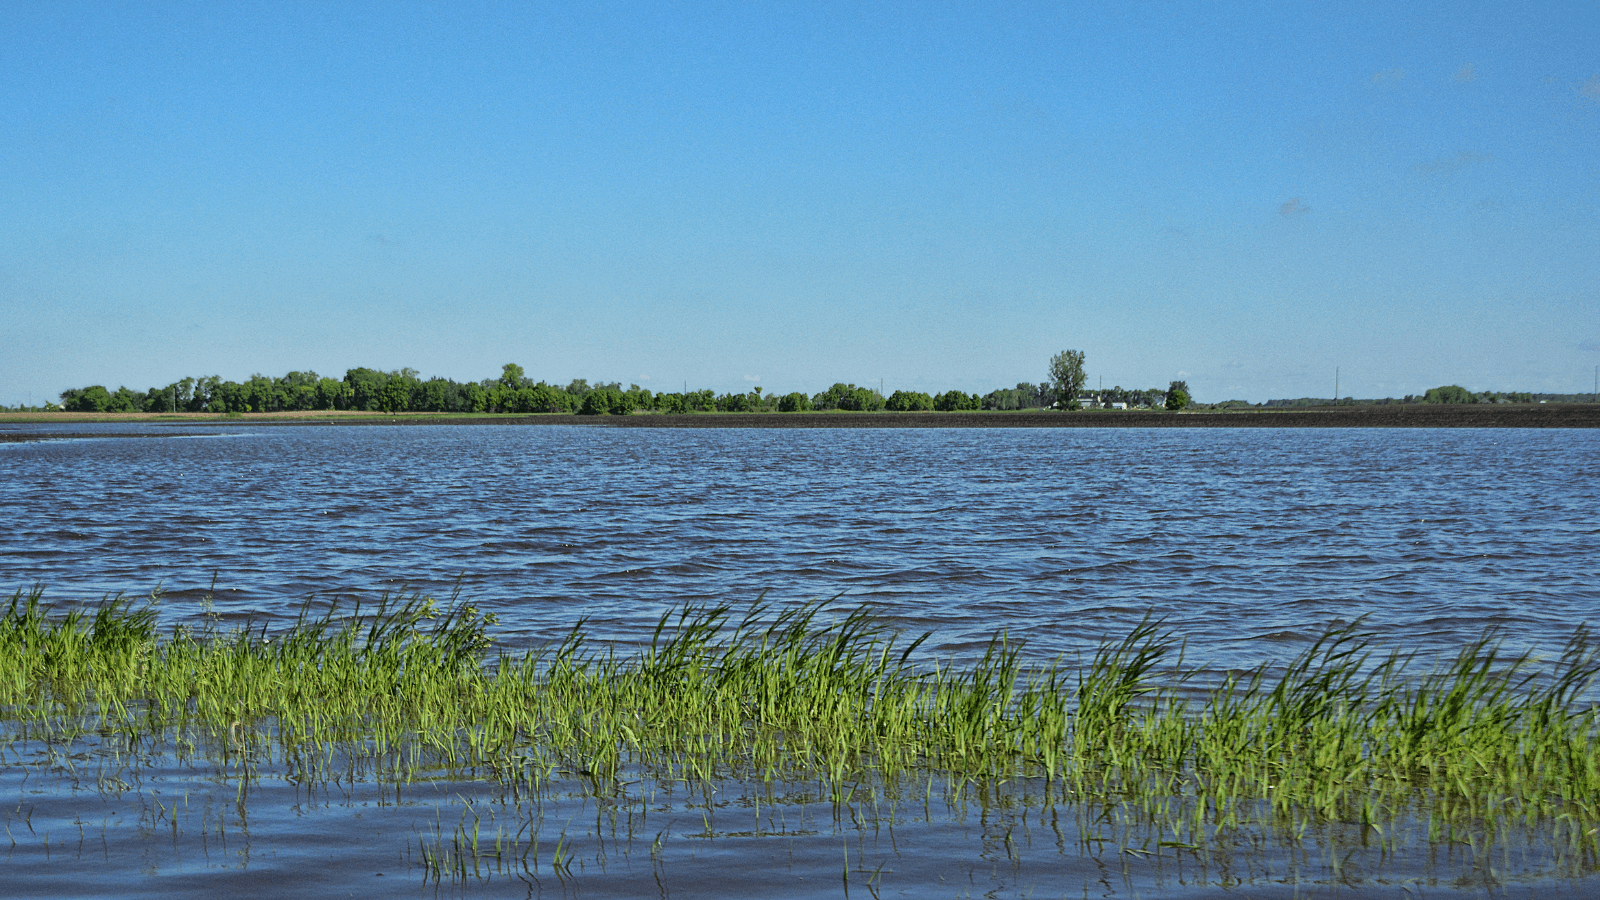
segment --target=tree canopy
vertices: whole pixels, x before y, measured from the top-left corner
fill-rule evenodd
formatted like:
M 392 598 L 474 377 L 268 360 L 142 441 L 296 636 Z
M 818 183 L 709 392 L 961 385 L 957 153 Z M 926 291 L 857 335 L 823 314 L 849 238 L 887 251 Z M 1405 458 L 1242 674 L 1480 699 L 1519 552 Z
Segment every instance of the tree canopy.
M 423 379 L 416 369 L 381 370 L 364 367 L 351 368 L 340 378 L 324 377 L 313 371 L 294 371 L 277 378 L 257 373 L 242 382 L 227 381 L 218 376 L 186 377 L 168 385 L 141 391 L 120 387 L 113 392 L 102 384 L 62 391 L 60 408 L 78 412 L 184 412 L 217 414 L 337 410 L 388 413 L 402 412 L 623 415 L 638 411 L 680 414 L 699 412 L 798 412 L 816 410 L 850 412 L 1012 410 L 1048 408 L 1056 401 L 1075 401 L 1085 380 L 1083 351 L 1064 351 L 1051 359 L 1051 381 L 1035 385 L 1025 382 L 981 396 L 954 389 L 935 394 L 912 390 L 896 390 L 887 398 L 871 388 L 840 382 L 812 396 L 797 391 L 775 396 L 756 386 L 745 392 L 716 393 L 710 390 L 654 393 L 640 386 L 572 379 L 565 387 L 531 379 L 521 365 L 507 362 L 496 377 L 465 383 L 438 376 Z M 1115 387 L 1105 396 L 1142 406 L 1160 404 L 1159 391 L 1127 391 Z
M 1065 350 L 1052 357 L 1049 368 L 1049 378 L 1055 387 L 1058 400 L 1065 408 L 1077 408 L 1077 399 L 1082 390 L 1086 380 L 1085 363 L 1085 355 L 1082 351 L 1072 350 Z

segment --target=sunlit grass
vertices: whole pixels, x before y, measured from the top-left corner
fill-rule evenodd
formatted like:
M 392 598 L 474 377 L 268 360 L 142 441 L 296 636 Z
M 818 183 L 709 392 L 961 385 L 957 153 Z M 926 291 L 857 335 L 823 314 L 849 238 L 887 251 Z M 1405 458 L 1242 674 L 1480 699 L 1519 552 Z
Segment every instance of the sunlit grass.
M 1036 803 L 1076 806 L 1089 834 L 1113 820 L 1138 824 L 1146 845 L 1200 850 L 1247 828 L 1294 836 L 1331 823 L 1378 842 L 1396 842 L 1406 822 L 1425 829 L 1424 840 L 1489 842 L 1517 829 L 1583 865 L 1593 864 L 1600 813 L 1600 755 L 1594 710 L 1578 703 L 1600 663 L 1581 629 L 1552 666 L 1502 654 L 1491 634 L 1434 666 L 1399 655 L 1378 656 L 1358 625 L 1331 629 L 1299 656 L 1197 692 L 1173 634 L 1147 618 L 1078 667 L 1026 662 L 1018 646 L 1000 638 L 973 664 L 919 663 L 922 638 L 905 640 L 861 609 L 833 614 L 817 603 L 781 610 L 760 605 L 737 619 L 729 607 L 687 607 L 663 617 L 649 645 L 635 654 L 589 648 L 581 622 L 559 646 L 516 655 L 494 651 L 489 633 L 496 620 L 471 605 L 414 596 L 302 616 L 288 629 L 157 628 L 153 606 L 112 599 L 91 612 L 52 612 L 38 590 L 16 593 L 0 620 L 0 739 L 69 740 L 88 733 L 120 736 L 129 747 L 163 741 L 182 754 L 279 765 L 303 778 L 487 780 L 534 797 L 555 781 L 578 781 L 596 796 L 614 794 L 627 778 L 697 784 L 816 780 L 836 803 L 851 802 L 863 785 L 921 785 L 946 797 L 996 784 L 1024 784 Z M 473 828 L 440 829 L 419 847 L 434 877 L 463 877 L 487 855 Z M 496 828 L 492 853 L 496 861 L 533 857 L 538 836 Z

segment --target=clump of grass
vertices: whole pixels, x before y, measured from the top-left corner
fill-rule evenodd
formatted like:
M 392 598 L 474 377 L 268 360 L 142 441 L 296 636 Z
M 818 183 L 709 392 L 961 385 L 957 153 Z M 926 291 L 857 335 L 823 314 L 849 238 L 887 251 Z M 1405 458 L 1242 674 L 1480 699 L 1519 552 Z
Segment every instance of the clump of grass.
M 1036 782 L 1046 802 L 1112 808 L 1156 828 L 1156 846 L 1198 848 L 1252 822 L 1301 831 L 1312 821 L 1346 823 L 1381 834 L 1404 818 L 1427 821 L 1433 835 L 1524 826 L 1592 860 L 1600 814 L 1600 755 L 1594 710 L 1577 703 L 1600 663 L 1581 629 L 1552 670 L 1540 670 L 1527 655 L 1506 658 L 1488 633 L 1443 665 L 1420 674 L 1409 656 L 1376 657 L 1359 625 L 1330 629 L 1303 654 L 1278 667 L 1264 666 L 1195 700 L 1175 637 L 1150 618 L 1103 646 L 1082 669 L 1024 663 L 1019 646 L 1000 638 L 972 665 L 920 664 L 914 658 L 926 635 L 907 642 L 861 608 L 828 619 L 820 602 L 779 611 L 760 605 L 736 621 L 729 606 L 685 607 L 662 618 L 648 647 L 630 657 L 588 648 L 582 622 L 556 647 L 521 654 L 495 653 L 488 635 L 495 618 L 454 597 L 444 605 L 422 596 L 388 598 L 371 608 L 304 610 L 292 627 L 156 631 L 154 610 L 117 597 L 89 613 L 50 611 L 38 590 L 16 593 L 0 621 L 0 719 L 39 732 L 115 731 L 140 740 L 163 734 L 194 752 L 239 759 L 272 759 L 311 775 L 334 768 L 399 781 L 428 777 L 485 778 L 535 793 L 558 779 L 581 779 L 597 795 L 612 793 L 628 773 L 681 782 L 820 778 L 838 803 L 865 780 L 939 777 L 957 782 Z M 458 836 L 428 859 L 433 872 L 462 874 L 481 856 Z

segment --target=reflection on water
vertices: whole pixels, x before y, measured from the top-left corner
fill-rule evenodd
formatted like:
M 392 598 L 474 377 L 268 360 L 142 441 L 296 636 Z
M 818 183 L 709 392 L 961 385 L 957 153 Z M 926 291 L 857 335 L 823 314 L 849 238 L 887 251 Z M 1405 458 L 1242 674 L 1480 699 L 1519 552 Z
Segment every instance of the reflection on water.
M 1002 781 L 926 778 L 857 782 L 838 789 L 825 781 L 682 780 L 637 770 L 614 783 L 595 784 L 576 771 L 553 772 L 538 792 L 516 791 L 460 773 L 394 784 L 359 766 L 311 772 L 242 749 L 203 755 L 128 746 L 110 735 L 63 745 L 21 740 L 9 748 L 17 763 L 0 770 L 0 793 L 18 799 L 0 811 L 11 845 L 0 852 L 8 897 L 214 896 L 219 889 L 244 896 L 436 896 L 440 892 L 481 896 L 905 897 L 1205 896 L 1457 896 L 1534 897 L 1589 896 L 1596 860 L 1540 841 L 1551 833 L 1485 825 L 1440 836 L 1418 819 L 1385 824 L 1381 832 L 1352 819 L 1285 816 L 1260 803 L 1230 825 L 1208 815 L 1203 839 L 1172 828 L 1195 815 L 1180 797 L 1165 805 L 1087 795 L 1037 779 Z

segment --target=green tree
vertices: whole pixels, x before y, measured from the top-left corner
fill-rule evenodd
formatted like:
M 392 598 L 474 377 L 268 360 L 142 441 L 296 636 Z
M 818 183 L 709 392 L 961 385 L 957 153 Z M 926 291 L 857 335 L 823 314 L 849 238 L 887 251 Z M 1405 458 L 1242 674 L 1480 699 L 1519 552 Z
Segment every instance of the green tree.
M 145 395 L 120 385 L 116 392 L 112 395 L 109 410 L 113 412 L 133 412 L 140 411 L 145 401 Z
M 1037 408 L 1047 406 L 1052 401 L 1043 398 L 1052 396 L 1048 385 L 1038 385 L 1024 382 L 1011 389 L 998 389 L 982 397 L 982 408 L 1005 410 Z
M 317 408 L 317 384 L 320 377 L 314 372 L 306 372 L 293 371 L 275 381 L 283 408 L 293 410 L 308 410 Z
M 463 386 L 463 392 L 467 411 L 480 413 L 486 411 L 488 404 L 488 392 L 480 383 L 470 382 Z
M 1448 385 L 1439 387 L 1428 389 L 1425 394 L 1422 402 L 1433 404 L 1465 404 L 1477 402 L 1477 398 L 1469 391 L 1463 387 L 1455 385 Z
M 1085 353 L 1077 350 L 1065 350 L 1051 357 L 1049 369 L 1049 378 L 1054 387 L 1057 397 L 1063 408 L 1070 409 L 1079 409 L 1078 397 L 1086 381 L 1085 362 Z
M 577 409 L 580 401 L 568 392 L 541 381 L 531 387 L 518 392 L 519 411 L 538 413 L 569 413 Z
M 201 379 L 200 383 L 204 386 L 203 392 L 197 388 L 195 404 L 204 396 L 204 411 L 216 413 L 243 412 L 248 409 L 248 395 L 245 386 L 231 381 L 221 381 L 218 376 L 213 383 L 210 379 Z
M 781 397 L 778 404 L 779 411 L 784 413 L 793 412 L 811 411 L 814 407 L 810 398 L 799 392 L 792 392 Z
M 325 410 L 341 408 L 347 397 L 345 383 L 330 377 L 322 377 L 317 381 L 315 399 L 315 408 Z
M 636 384 L 630 384 L 627 394 L 631 399 L 635 409 L 653 409 L 655 405 L 654 394 L 648 389 L 642 388 Z
M 933 404 L 935 410 L 948 412 L 957 411 L 978 410 L 981 406 L 981 398 L 974 394 L 967 394 L 958 390 L 952 390 L 944 393 L 935 398 Z
M 171 412 L 191 410 L 191 403 L 194 397 L 195 379 L 186 377 L 161 389 L 159 401 L 153 397 L 147 401 L 147 411 L 158 412 Z
M 844 383 L 836 383 L 827 390 L 811 398 L 816 409 L 837 409 L 855 411 L 874 411 L 884 409 L 885 401 L 877 392 L 866 388 Z
M 364 367 L 357 367 L 347 371 L 344 381 L 347 387 L 349 409 L 363 411 L 371 411 L 379 409 L 379 396 L 389 379 L 384 373 Z
M 171 412 L 175 407 L 175 399 L 170 392 L 158 387 L 151 387 L 145 394 L 145 399 L 141 409 L 145 412 L 156 413 Z
M 499 383 L 513 390 L 523 387 L 526 380 L 523 368 L 519 365 L 514 363 L 508 363 L 503 366 Z
M 416 386 L 413 390 L 413 409 L 420 411 L 437 412 L 461 412 L 469 409 L 465 386 L 443 377 L 434 377 Z
M 390 378 L 379 391 L 376 403 L 377 407 L 380 411 L 392 414 L 407 409 L 410 396 L 409 386 L 404 378 Z
M 228 400 L 216 400 L 222 393 L 225 385 L 233 385 L 226 397 L 233 398 L 238 394 L 239 384 L 232 382 L 224 382 L 218 374 L 194 379 L 192 395 L 186 409 L 195 412 L 225 412 L 231 410 L 217 404 L 229 402 Z M 239 405 L 234 406 L 231 411 L 243 411 L 242 400 Z
M 934 406 L 934 400 L 929 394 L 922 392 L 896 390 L 886 401 L 886 409 L 901 412 L 933 410 Z
M 717 397 L 717 409 L 726 412 L 750 412 L 752 407 L 749 395 L 742 393 L 730 393 Z
M 94 385 L 83 389 L 69 389 L 60 395 L 62 406 L 68 410 L 79 412 L 106 412 L 111 405 L 112 397 L 105 387 L 100 385 Z
M 582 406 L 578 412 L 582 415 L 627 415 L 634 410 L 633 402 L 626 393 L 611 387 L 601 387 L 588 392 L 584 397 Z
M 1186 408 L 1192 401 L 1186 381 L 1176 380 L 1170 383 L 1165 400 L 1165 408 L 1174 411 Z
M 246 395 L 249 411 L 256 412 L 276 411 L 281 405 L 276 383 L 272 379 L 258 373 L 252 375 L 245 385 Z

